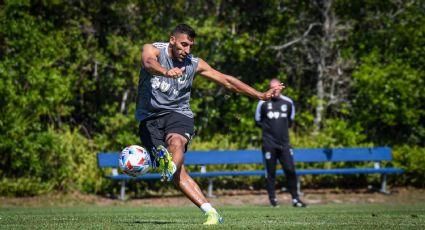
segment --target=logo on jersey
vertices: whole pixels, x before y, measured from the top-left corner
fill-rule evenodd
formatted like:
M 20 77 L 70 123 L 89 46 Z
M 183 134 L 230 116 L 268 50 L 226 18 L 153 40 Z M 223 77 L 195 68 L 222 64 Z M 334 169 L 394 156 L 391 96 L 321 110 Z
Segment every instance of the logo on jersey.
M 179 90 L 175 88 L 176 84 L 174 87 L 173 85 L 164 80 L 161 80 L 161 77 L 157 76 L 153 76 L 155 77 L 151 78 L 151 84 L 152 88 L 156 90 L 158 89 L 163 93 L 165 93 L 172 89 L 170 92 L 172 95 L 176 96 L 179 94 Z M 184 74 L 183 76 L 176 79 L 177 83 L 180 85 L 185 84 L 189 78 L 187 74 Z
M 270 119 L 278 119 L 280 117 L 285 118 L 287 117 L 287 113 L 285 112 L 283 113 L 270 111 L 267 113 L 267 117 Z
M 272 103 L 268 102 L 270 103 L 267 103 L 267 109 L 270 110 L 272 109 Z
M 271 153 L 270 152 L 266 152 L 265 155 L 265 159 L 267 160 L 271 159 Z
M 270 119 L 278 119 L 280 114 L 281 113 L 277 112 L 270 111 L 267 113 L 267 117 Z
M 281 111 L 286 112 L 287 110 L 287 105 L 285 104 L 284 103 L 281 107 Z
M 162 81 L 160 85 L 160 88 L 161 92 L 167 92 L 170 88 L 171 86 L 172 85 L 164 81 Z
M 179 91 L 175 89 L 174 88 L 172 94 L 176 96 L 178 95 Z
M 188 78 L 188 76 L 189 75 L 185 74 L 184 75 L 178 78 L 177 79 L 178 84 L 181 84 L 179 85 L 184 84 L 185 84 Z
M 155 77 L 151 79 L 151 85 L 153 89 L 159 89 L 160 91 L 164 93 L 166 92 L 170 89 L 171 85 L 172 84 L 170 84 L 165 81 L 160 81 L 159 77 Z
M 151 78 L 151 85 L 153 89 L 158 89 L 160 87 L 161 83 L 158 77 L 155 77 Z

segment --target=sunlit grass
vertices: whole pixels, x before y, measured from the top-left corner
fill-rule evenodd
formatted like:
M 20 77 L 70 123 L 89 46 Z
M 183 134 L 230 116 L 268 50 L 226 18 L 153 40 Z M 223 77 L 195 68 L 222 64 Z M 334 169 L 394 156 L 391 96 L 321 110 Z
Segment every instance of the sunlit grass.
M 265 206 L 226 206 L 218 207 L 225 220 L 224 224 L 218 227 L 203 227 L 202 222 L 206 219 L 196 207 L 141 207 L 109 206 L 105 207 L 89 206 L 85 207 L 49 208 L 38 207 L 34 208 L 17 207 L 0 209 L 0 229 L 177 229 L 200 229 L 204 228 L 237 229 L 425 229 L 425 204 L 406 205 L 382 204 L 331 204 L 326 205 L 312 205 L 304 209 L 297 209 L 286 205 L 279 208 L 272 208 Z

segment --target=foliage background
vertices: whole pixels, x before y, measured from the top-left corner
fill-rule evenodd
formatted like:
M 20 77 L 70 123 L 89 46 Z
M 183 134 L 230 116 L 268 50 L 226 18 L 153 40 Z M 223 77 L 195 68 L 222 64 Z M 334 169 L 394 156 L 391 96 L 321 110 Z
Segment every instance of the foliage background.
M 422 0 L 402 1 L 390 0 L 380 1 L 366 0 L 353 2 L 344 0 L 304 1 L 273 0 L 269 1 L 163 1 L 112 0 L 102 1 L 63 0 L 45 1 L 6 0 L 0 3 L 0 154 L 0 194 L 16 196 L 35 195 L 54 191 L 67 192 L 75 190 L 90 193 L 113 193 L 114 183 L 102 179 L 102 172 L 97 169 L 95 155 L 97 151 L 116 151 L 129 144 L 138 143 L 137 125 L 134 116 L 141 44 L 167 40 L 169 32 L 178 23 L 185 22 L 193 26 L 198 34 L 194 53 L 205 60 L 218 70 L 235 76 L 259 90 L 265 90 L 270 77 L 278 77 L 287 84 L 285 94 L 294 99 L 298 111 L 291 136 L 294 147 L 380 146 L 385 145 L 393 147 L 395 160 L 388 163 L 405 169 L 407 173 L 392 178 L 392 185 L 425 186 L 425 105 L 425 57 L 425 5 Z M 195 114 L 197 135 L 190 149 L 239 149 L 260 147 L 260 131 L 254 125 L 253 116 L 257 101 L 225 90 L 198 76 L 194 83 L 191 106 Z M 223 183 L 226 187 L 257 185 L 261 188 L 263 181 L 254 178 L 247 181 L 237 180 Z M 159 189 L 160 185 L 143 182 L 133 187 L 135 192 L 146 192 L 150 189 Z M 307 187 L 322 184 L 330 178 L 307 181 Z M 353 178 L 358 184 L 369 183 L 370 178 Z M 335 184 L 343 184 L 344 180 L 334 177 Z

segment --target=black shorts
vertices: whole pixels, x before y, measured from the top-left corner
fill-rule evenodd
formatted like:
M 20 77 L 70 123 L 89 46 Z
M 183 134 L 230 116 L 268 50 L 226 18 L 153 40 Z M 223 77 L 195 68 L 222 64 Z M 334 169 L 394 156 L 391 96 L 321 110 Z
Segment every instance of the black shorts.
M 149 118 L 140 122 L 139 129 L 139 136 L 142 143 L 145 148 L 151 153 L 152 148 L 155 148 L 160 145 L 167 147 L 165 141 L 167 134 L 172 133 L 176 133 L 181 135 L 185 137 L 188 141 L 185 147 L 185 153 L 189 144 L 194 134 L 194 119 L 186 116 L 182 114 L 176 112 L 172 112 L 157 117 Z

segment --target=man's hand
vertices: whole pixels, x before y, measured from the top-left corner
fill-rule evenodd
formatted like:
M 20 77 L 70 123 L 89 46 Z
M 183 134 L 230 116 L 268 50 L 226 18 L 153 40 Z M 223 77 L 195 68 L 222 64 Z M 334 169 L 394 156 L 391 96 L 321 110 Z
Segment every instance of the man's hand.
M 180 77 L 183 76 L 185 69 L 185 67 L 179 68 L 176 67 L 165 71 L 163 75 L 166 77 L 170 78 L 174 78 L 175 79 Z
M 259 99 L 262 100 L 266 101 L 271 99 L 271 98 L 279 96 L 281 92 L 285 87 L 285 86 L 282 82 L 281 84 L 274 86 L 267 91 L 262 94 Z

